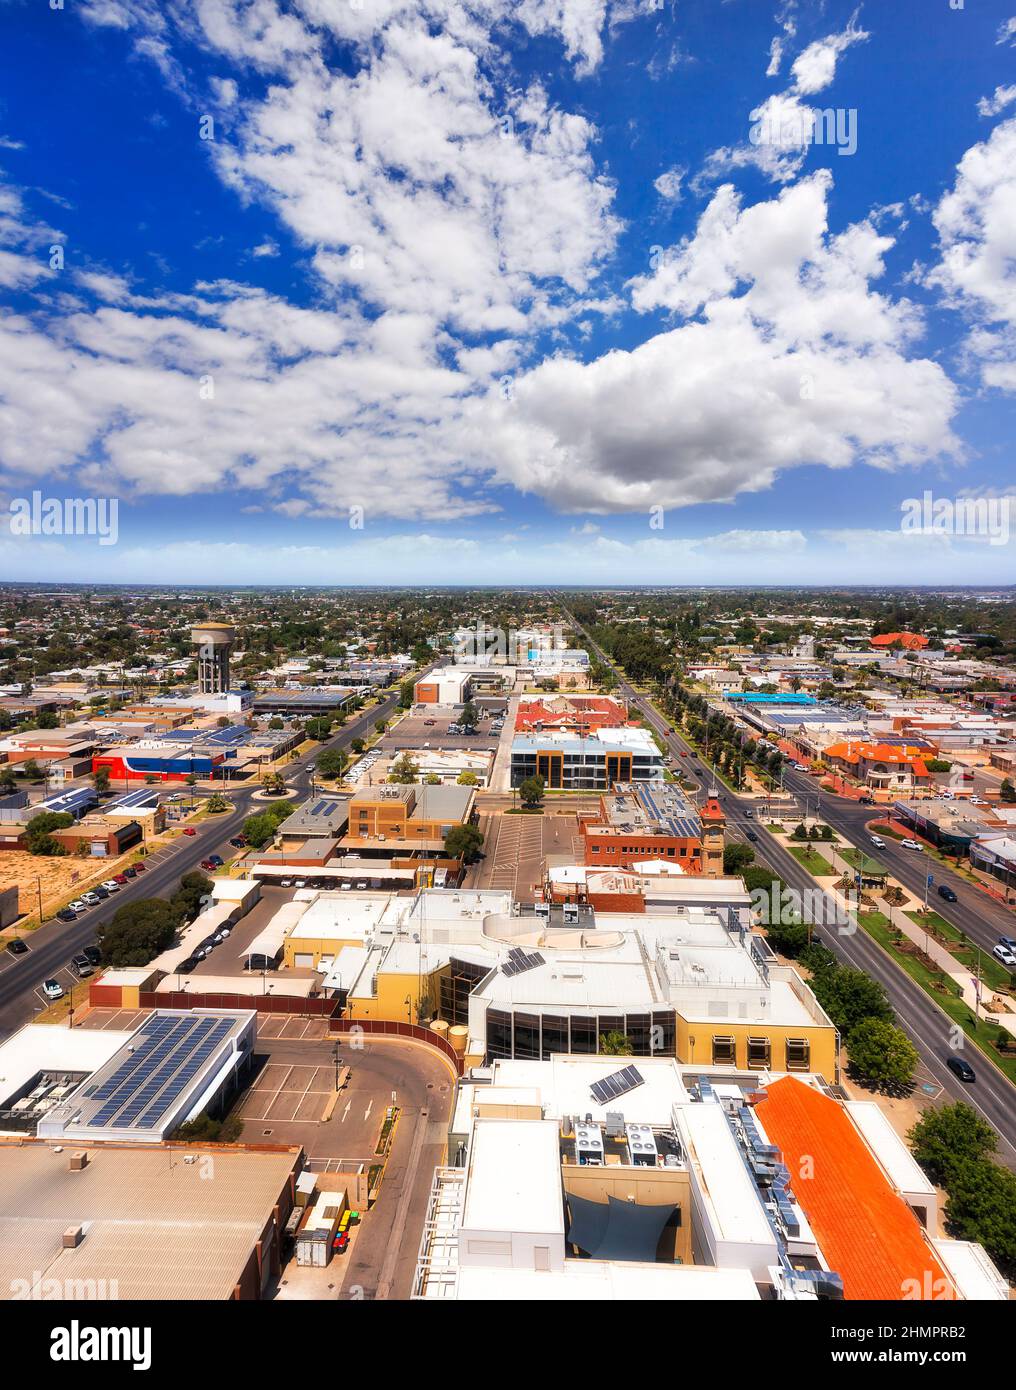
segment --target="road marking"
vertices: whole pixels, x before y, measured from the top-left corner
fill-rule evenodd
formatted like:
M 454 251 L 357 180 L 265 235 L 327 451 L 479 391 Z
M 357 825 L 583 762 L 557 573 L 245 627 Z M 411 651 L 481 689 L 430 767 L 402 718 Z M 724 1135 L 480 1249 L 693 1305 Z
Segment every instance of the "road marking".
M 364 1114 L 364 1121 L 366 1122 L 369 1118 L 372 1111 L 373 1105 L 373 1096 L 369 1102 Z
M 351 1101 L 347 1101 L 345 1108 L 341 1117 L 340 1123 L 344 1123 L 344 1122 L 348 1115 L 351 1108 Z

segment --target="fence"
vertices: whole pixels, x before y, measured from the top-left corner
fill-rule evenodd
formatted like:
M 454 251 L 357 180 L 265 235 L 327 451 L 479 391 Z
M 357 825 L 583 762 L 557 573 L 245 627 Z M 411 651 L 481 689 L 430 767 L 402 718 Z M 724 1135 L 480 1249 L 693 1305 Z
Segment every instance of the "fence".
M 354 1030 L 359 1034 L 411 1040 L 436 1048 L 452 1065 L 457 1076 L 461 1075 L 463 1059 L 457 1054 L 449 1042 L 431 1029 L 413 1024 L 391 1021 L 365 1019 L 361 1020 L 332 1017 L 329 1022 L 329 1031 L 333 1033 L 348 1033 Z

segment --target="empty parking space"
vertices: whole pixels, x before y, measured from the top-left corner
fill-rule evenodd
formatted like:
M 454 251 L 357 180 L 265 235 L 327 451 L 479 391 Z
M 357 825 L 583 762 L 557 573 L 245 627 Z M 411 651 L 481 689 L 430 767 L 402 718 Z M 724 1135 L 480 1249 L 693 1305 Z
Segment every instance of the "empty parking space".
M 258 1024 L 258 1037 L 265 1039 L 271 1039 L 316 1041 L 328 1037 L 327 1021 L 322 1018 L 308 1018 L 285 1015 L 269 1015 L 259 1015 Z
M 240 1116 L 247 1122 L 316 1124 L 321 1120 L 334 1087 L 334 1069 L 330 1067 L 269 1062 L 258 1075 L 240 1108 Z

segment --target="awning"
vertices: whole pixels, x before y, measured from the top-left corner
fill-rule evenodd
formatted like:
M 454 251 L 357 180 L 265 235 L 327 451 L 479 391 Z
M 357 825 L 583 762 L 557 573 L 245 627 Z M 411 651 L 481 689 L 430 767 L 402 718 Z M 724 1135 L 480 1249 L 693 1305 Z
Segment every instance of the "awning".
M 606 1204 L 568 1194 L 567 1201 L 570 1217 L 566 1239 L 589 1257 L 606 1260 L 654 1262 L 662 1232 L 676 1209 L 675 1205 L 639 1205 L 610 1196 Z

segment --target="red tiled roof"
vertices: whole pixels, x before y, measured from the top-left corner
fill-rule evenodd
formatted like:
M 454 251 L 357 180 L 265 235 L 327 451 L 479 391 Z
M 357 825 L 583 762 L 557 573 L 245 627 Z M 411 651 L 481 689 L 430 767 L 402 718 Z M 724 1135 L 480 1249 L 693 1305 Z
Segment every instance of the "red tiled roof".
M 841 1103 L 793 1077 L 785 1077 L 767 1087 L 766 1098 L 755 1107 L 758 1118 L 771 1142 L 779 1148 L 790 1174 L 793 1193 L 805 1213 L 830 1268 L 842 1276 L 845 1299 L 892 1301 L 918 1297 L 955 1298 L 955 1289 L 911 1208 L 897 1195 Z
M 895 632 L 872 637 L 870 641 L 871 645 L 877 647 L 890 647 L 897 643 L 908 649 L 922 649 L 928 646 L 930 640 L 924 635 L 907 632 Z

